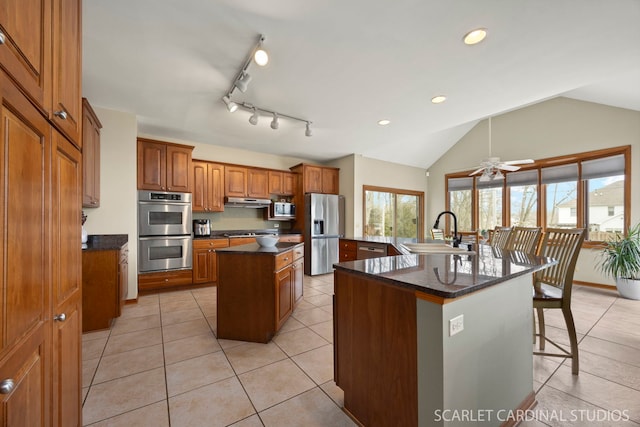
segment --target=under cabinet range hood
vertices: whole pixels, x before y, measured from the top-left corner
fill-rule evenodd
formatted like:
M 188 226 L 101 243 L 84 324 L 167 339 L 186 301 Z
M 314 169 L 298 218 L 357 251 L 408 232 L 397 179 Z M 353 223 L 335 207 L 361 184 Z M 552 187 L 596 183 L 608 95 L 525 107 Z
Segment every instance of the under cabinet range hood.
M 270 206 L 272 202 L 268 199 L 245 198 L 233 197 L 225 197 L 225 207 L 255 208 L 265 208 Z

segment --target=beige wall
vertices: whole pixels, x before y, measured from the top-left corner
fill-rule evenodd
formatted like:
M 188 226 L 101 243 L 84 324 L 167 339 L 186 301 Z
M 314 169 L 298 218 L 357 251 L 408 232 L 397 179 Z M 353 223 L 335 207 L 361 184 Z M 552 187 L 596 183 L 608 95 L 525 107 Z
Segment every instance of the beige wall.
M 492 156 L 498 156 L 505 160 L 529 158 L 539 159 L 625 145 L 632 145 L 631 224 L 640 222 L 640 194 L 637 190 L 640 186 L 640 136 L 640 112 L 612 107 L 565 98 L 556 98 L 551 100 L 497 116 L 492 118 Z M 444 174 L 472 168 L 489 155 L 488 121 L 484 120 L 478 124 L 429 169 L 428 200 L 429 217 L 433 217 L 445 207 Z M 580 255 L 575 275 L 576 280 L 596 283 L 613 284 L 613 280 L 603 277 L 594 267 L 599 255 L 598 251 L 583 249 Z

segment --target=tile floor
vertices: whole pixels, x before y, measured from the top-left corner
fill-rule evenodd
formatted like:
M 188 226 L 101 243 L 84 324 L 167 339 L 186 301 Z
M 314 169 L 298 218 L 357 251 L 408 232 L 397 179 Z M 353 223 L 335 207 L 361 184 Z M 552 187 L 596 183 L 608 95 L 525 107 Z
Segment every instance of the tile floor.
M 137 305 L 128 305 L 110 330 L 83 334 L 83 425 L 102 426 L 304 426 L 351 426 L 355 424 L 341 411 L 343 392 L 333 383 L 332 309 L 333 275 L 312 277 L 305 276 L 304 299 L 271 343 L 267 345 L 215 339 L 216 289 L 210 288 L 140 297 Z M 567 360 L 534 356 L 534 382 L 538 403 L 533 414 L 537 419 L 523 421 L 522 426 L 640 425 L 640 302 L 616 298 L 616 292 L 579 286 L 574 288 L 573 310 L 579 335 L 581 371 L 578 377 L 572 375 Z M 548 333 L 560 342 L 566 342 L 563 319 L 555 311 L 547 314 Z M 614 419 L 618 412 L 629 421 Z M 593 421 L 586 416 L 605 418 Z

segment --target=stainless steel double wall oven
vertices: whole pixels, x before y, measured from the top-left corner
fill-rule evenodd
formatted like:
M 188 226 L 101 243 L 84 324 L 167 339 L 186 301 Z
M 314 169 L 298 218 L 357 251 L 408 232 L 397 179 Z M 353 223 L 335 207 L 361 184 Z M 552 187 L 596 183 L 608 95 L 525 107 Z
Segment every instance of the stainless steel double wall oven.
M 138 212 L 139 258 L 138 269 L 140 273 L 192 268 L 192 216 L 191 193 L 138 191 Z

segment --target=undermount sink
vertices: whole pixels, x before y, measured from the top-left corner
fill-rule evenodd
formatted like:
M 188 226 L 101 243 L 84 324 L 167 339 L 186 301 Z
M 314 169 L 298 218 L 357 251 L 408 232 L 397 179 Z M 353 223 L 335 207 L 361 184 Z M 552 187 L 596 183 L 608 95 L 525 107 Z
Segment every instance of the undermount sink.
M 408 251 L 412 253 L 431 254 L 472 254 L 476 252 L 467 250 L 466 245 L 463 247 L 453 247 L 447 244 L 443 243 L 404 243 L 403 245 Z

